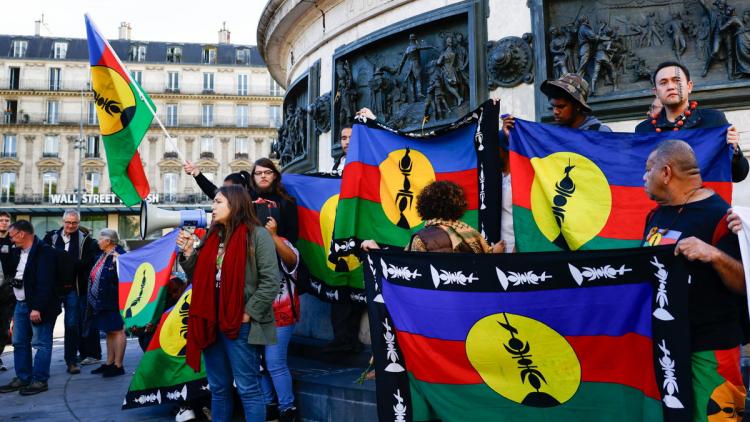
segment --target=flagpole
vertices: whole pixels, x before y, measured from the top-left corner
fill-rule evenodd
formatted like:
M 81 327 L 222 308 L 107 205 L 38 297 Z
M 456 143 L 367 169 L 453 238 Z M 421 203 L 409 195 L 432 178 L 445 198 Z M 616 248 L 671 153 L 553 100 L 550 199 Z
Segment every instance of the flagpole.
M 143 91 L 136 80 L 132 85 L 136 90 L 141 99 L 146 105 L 147 108 L 157 122 L 167 138 L 167 140 L 171 145 L 179 158 L 185 161 L 184 154 L 182 154 L 173 138 L 169 134 L 166 128 L 156 113 L 150 102 L 146 100 Z M 102 40 L 111 51 L 115 51 L 111 46 L 98 27 L 88 14 L 87 12 L 85 15 L 88 19 L 90 23 L 95 29 L 97 33 L 99 33 Z M 124 65 L 117 54 L 113 54 L 113 56 L 120 66 L 129 73 L 128 68 Z M 128 74 L 129 78 L 133 78 Z

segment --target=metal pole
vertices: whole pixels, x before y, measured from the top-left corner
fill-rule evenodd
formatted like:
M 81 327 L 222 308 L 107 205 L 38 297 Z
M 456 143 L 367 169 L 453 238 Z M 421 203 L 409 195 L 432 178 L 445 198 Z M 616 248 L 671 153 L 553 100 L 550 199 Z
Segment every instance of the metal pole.
M 86 147 L 83 135 L 84 94 L 83 88 L 81 92 L 80 117 L 79 122 L 79 138 L 74 148 L 78 149 L 78 185 L 76 193 L 76 199 L 77 203 L 76 208 L 80 216 L 80 211 L 82 199 L 83 160 L 83 151 Z

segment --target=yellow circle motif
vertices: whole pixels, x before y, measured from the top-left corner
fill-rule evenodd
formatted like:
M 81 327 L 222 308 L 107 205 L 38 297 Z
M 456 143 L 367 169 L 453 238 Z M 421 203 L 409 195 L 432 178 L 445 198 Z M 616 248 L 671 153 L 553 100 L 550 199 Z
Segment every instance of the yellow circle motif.
M 324 204 L 320 212 L 320 226 L 323 244 L 329 246 L 333 238 L 335 214 L 339 199 L 339 193 L 330 197 Z M 354 254 L 343 257 L 350 271 L 352 271 L 363 264 L 361 262 Z M 335 271 L 336 267 L 330 260 L 326 260 L 326 264 L 331 270 Z
M 96 109 L 102 135 L 109 135 L 118 132 L 127 126 L 135 109 L 135 97 L 133 91 L 126 80 L 117 72 L 107 67 L 101 66 L 91 66 L 92 80 L 92 89 L 94 94 Z
M 139 265 L 134 274 L 134 279 L 125 304 L 124 315 L 125 318 L 131 318 L 139 314 L 147 305 L 153 293 L 155 286 L 155 271 L 153 267 L 150 263 L 146 262 Z
M 191 299 L 192 290 L 187 290 L 179 299 L 165 320 L 160 332 L 159 339 L 161 348 L 168 354 L 174 356 L 184 356 L 186 349 L 186 340 L 188 320 L 188 315 Z
M 386 215 L 393 224 L 408 230 L 421 224 L 422 220 L 419 216 L 416 209 L 416 197 L 424 187 L 435 180 L 435 172 L 429 160 L 425 155 L 416 150 L 406 148 L 393 151 L 380 163 L 379 168 L 381 176 L 380 187 L 380 199 L 381 205 Z
M 599 234 L 609 218 L 612 204 L 612 195 L 606 176 L 592 161 L 582 155 L 570 152 L 558 152 L 543 158 L 531 158 L 531 164 L 535 172 L 531 190 L 531 209 L 535 222 L 545 237 L 564 250 L 576 250 Z
M 574 396 L 581 382 L 581 365 L 574 350 L 564 337 L 542 322 L 524 316 L 507 313 L 498 313 L 483 318 L 474 324 L 466 339 L 466 352 L 471 364 L 488 386 L 497 393 L 514 402 L 533 407 L 550 407 L 563 404 Z

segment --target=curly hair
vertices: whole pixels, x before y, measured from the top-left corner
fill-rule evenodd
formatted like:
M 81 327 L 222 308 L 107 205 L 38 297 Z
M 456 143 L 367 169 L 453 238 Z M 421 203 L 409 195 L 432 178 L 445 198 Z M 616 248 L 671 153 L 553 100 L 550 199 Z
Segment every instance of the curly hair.
M 429 184 L 418 194 L 416 207 L 418 213 L 423 220 L 433 219 L 454 220 L 459 220 L 465 212 L 468 206 L 464 191 L 459 185 L 449 181 L 436 181 Z

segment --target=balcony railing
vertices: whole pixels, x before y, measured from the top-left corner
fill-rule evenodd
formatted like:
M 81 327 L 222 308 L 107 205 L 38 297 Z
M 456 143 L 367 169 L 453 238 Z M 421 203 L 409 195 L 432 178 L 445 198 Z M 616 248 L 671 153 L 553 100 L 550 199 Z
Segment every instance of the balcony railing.
M 85 158 L 100 158 L 100 153 L 98 152 L 86 152 L 85 154 Z
M 211 151 L 202 151 L 200 154 L 200 158 L 203 159 L 213 159 L 214 157 L 214 153 Z
M 235 153 L 234 157 L 236 158 L 234 159 L 247 159 L 249 158 L 249 154 L 247 153 Z
M 43 158 L 58 158 L 59 156 L 59 152 L 43 152 L 42 155 Z
M 163 158 L 166 159 L 177 159 L 178 157 L 178 153 L 175 151 L 166 151 L 165 153 L 164 151 Z
M 247 125 L 241 126 L 237 125 L 237 117 L 231 114 L 227 114 L 215 113 L 212 119 L 207 119 L 202 115 L 198 114 L 188 115 L 179 114 L 177 120 L 176 125 L 166 125 L 170 127 L 183 127 L 187 128 L 198 127 L 210 127 L 237 128 L 241 127 L 254 128 L 277 128 L 280 122 L 270 117 L 256 117 L 250 116 L 247 120 Z M 19 115 L 15 114 L 6 114 L 3 119 L 0 119 L 0 126 L 5 125 L 20 125 L 24 124 L 37 125 L 78 125 L 81 119 L 80 113 L 74 112 L 72 113 L 58 113 L 55 117 L 49 118 L 46 113 L 24 113 Z M 90 126 L 98 126 L 98 123 L 91 124 L 86 113 L 83 114 L 83 124 Z M 158 127 L 158 124 L 154 121 L 151 126 Z M 164 119 L 167 116 L 160 116 Z
M 0 157 L 7 158 L 17 158 L 17 152 L 15 151 L 4 151 L 0 153 Z
M 18 80 L 13 80 L 10 78 L 0 78 L 0 89 L 7 90 L 40 91 L 90 91 L 89 80 L 70 80 L 62 79 L 58 81 L 51 81 L 47 78 L 43 79 L 21 78 Z

